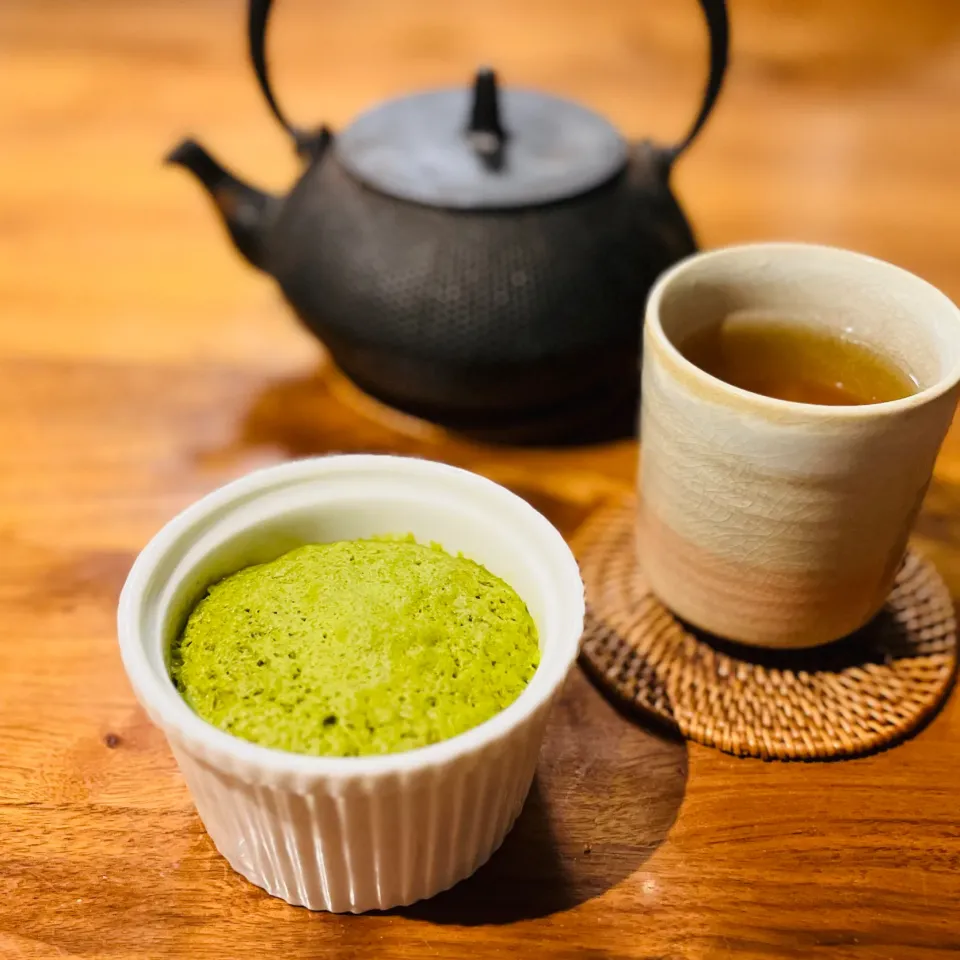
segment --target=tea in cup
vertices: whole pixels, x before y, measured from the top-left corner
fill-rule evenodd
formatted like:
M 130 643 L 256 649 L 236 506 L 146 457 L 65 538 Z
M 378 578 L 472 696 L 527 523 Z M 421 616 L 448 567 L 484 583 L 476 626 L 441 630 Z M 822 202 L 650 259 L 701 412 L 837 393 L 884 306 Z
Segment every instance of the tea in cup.
M 640 565 L 652 591 L 684 621 L 723 638 L 762 647 L 799 648 L 832 642 L 862 627 L 879 612 L 892 586 L 956 404 L 960 374 L 960 310 L 937 289 L 900 268 L 860 254 L 820 246 L 777 243 L 732 247 L 690 257 L 664 274 L 651 291 L 646 316 L 642 381 L 640 492 L 638 539 Z

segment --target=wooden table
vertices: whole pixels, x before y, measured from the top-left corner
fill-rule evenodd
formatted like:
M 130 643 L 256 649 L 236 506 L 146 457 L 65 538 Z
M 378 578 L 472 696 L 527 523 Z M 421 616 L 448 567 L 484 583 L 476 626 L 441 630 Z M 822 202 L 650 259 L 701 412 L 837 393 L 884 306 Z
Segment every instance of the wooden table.
M 116 596 L 136 551 L 173 512 L 232 476 L 283 457 L 337 450 L 402 451 L 467 465 L 519 490 L 570 535 L 593 508 L 631 485 L 636 452 L 627 442 L 586 450 L 528 452 L 476 446 L 376 408 L 347 388 L 290 318 L 270 283 L 239 264 L 195 185 L 158 162 L 180 133 L 193 130 L 243 173 L 276 190 L 291 182 L 295 164 L 258 95 L 244 59 L 241 0 L 4 0 L 0 7 L 0 678 L 0 954 L 3 958 L 383 958 L 533 956 L 568 958 L 936 958 L 960 951 L 960 701 L 956 697 L 920 735 L 891 751 L 850 763 L 767 765 L 664 739 L 617 714 L 577 675 L 551 729 L 535 793 L 499 855 L 472 880 L 432 902 L 392 914 L 356 918 L 312 914 L 273 900 L 231 872 L 203 832 L 166 745 L 134 702 L 119 662 L 113 626 Z M 960 298 L 960 5 L 942 0 L 733 0 L 734 66 L 719 112 L 676 178 L 704 245 L 756 238 L 810 239 L 850 246 L 899 262 Z M 675 138 L 686 126 L 702 82 L 704 39 L 693 0 L 668 5 L 638 0 L 403 0 L 283 0 L 272 40 L 278 84 L 293 116 L 341 125 L 366 104 L 404 89 L 465 80 L 477 62 L 492 56 L 507 78 L 575 95 L 609 114 L 630 134 Z M 960 432 L 946 446 L 917 537 L 960 592 Z

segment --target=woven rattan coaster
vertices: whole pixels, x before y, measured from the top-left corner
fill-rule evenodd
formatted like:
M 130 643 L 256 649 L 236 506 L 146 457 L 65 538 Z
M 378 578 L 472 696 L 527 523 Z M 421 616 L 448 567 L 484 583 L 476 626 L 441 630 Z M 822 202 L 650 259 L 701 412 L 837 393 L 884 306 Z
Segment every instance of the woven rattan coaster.
M 656 716 L 686 737 L 733 754 L 771 759 L 821 759 L 853 756 L 885 746 L 911 733 L 935 710 L 949 690 L 956 665 L 956 624 L 950 594 L 932 563 L 913 552 L 907 556 L 884 610 L 872 623 L 852 637 L 826 647 L 806 651 L 770 652 L 725 643 L 680 623 L 649 591 L 636 565 L 634 535 L 635 503 L 632 497 L 601 509 L 586 523 L 573 542 L 586 585 L 588 613 L 581 660 L 600 685 L 615 698 Z

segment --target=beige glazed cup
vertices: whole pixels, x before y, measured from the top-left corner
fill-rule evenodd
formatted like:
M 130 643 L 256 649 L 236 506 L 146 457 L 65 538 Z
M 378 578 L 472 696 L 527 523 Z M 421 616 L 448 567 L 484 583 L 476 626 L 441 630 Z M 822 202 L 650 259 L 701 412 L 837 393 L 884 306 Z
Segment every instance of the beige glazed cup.
M 960 309 L 924 280 L 885 262 L 851 252 L 819 246 L 777 243 L 732 247 L 690 257 L 661 276 L 647 304 L 642 377 L 639 560 L 652 591 L 681 618 L 720 637 L 762 647 L 799 648 L 832 642 L 863 626 L 880 610 L 892 585 L 956 403 L 960 373 Z M 767 398 L 732 386 L 696 368 L 676 349 L 687 337 L 744 309 L 836 328 L 890 358 L 917 380 L 919 391 L 905 399 L 860 406 L 817 406 Z

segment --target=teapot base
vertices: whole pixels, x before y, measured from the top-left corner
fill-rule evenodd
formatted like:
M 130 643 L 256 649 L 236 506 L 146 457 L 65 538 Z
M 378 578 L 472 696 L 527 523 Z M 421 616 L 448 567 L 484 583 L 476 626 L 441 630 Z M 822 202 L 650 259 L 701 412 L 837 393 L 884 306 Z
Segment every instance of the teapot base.
M 475 384 L 480 373 L 475 367 L 467 371 L 456 368 L 441 371 L 431 364 L 430 376 L 411 381 L 422 387 L 426 382 L 433 386 L 433 397 L 415 396 L 408 391 L 391 390 L 379 376 L 375 382 L 340 356 L 333 355 L 335 362 L 349 382 L 374 402 L 476 441 L 508 446 L 574 446 L 612 442 L 635 437 L 637 428 L 639 395 L 639 379 L 634 349 L 625 352 L 630 361 L 604 365 L 581 392 L 548 402 L 509 406 L 498 404 L 485 407 L 464 405 L 465 378 Z M 507 370 L 485 371 L 496 391 L 496 380 L 504 388 Z M 439 402 L 437 386 L 447 385 L 449 402 Z

